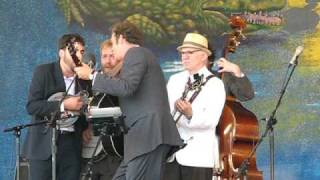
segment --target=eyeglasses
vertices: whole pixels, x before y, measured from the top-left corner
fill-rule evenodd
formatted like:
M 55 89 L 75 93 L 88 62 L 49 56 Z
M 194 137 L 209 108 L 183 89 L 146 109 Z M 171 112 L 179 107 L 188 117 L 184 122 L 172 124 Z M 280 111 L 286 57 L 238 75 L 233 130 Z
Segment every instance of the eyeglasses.
M 184 55 L 188 55 L 189 56 L 195 53 L 196 52 L 201 51 L 201 49 L 195 49 L 197 50 L 189 51 L 179 51 L 180 56 Z

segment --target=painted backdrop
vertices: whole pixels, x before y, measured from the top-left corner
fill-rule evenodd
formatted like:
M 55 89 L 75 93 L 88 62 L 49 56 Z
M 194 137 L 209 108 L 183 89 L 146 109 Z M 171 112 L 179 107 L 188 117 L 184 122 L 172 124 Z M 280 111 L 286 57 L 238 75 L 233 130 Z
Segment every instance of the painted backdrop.
M 281 86 L 289 61 L 297 46 L 304 45 L 304 50 L 299 59 L 299 64 L 289 85 L 282 103 L 277 113 L 278 122 L 275 126 L 275 167 L 276 179 L 320 179 L 319 125 L 320 109 L 320 52 L 320 27 L 319 23 L 320 5 L 316 0 L 214 0 L 172 0 L 168 1 L 162 0 L 155 1 L 149 0 L 96 0 L 92 1 L 76 0 L 50 0 L 46 1 L 32 0 L 0 0 L 0 80 L 1 84 L 0 99 L 0 180 L 6 180 L 13 179 L 15 160 L 15 142 L 13 134 L 1 132 L 6 128 L 30 122 L 30 118 L 25 109 L 28 87 L 31 80 L 33 69 L 39 64 L 56 60 L 57 39 L 63 34 L 69 32 L 77 32 L 84 36 L 87 42 L 87 50 L 98 55 L 99 45 L 108 35 L 110 25 L 119 20 L 127 19 L 143 29 L 147 42 L 147 46 L 153 50 L 157 56 L 167 79 L 171 74 L 182 70 L 178 55 L 175 49 L 186 33 L 196 31 L 206 34 L 214 45 L 218 58 L 223 46 L 222 33 L 230 31 L 227 22 L 229 16 L 233 14 L 244 16 L 248 23 L 248 27 L 245 32 L 247 39 L 242 42 L 236 53 L 230 56 L 230 60 L 238 63 L 251 80 L 254 86 L 256 97 L 244 105 L 255 113 L 259 119 L 268 117 L 276 104 Z M 258 168 L 262 170 L 265 178 L 269 178 L 269 152 L 268 139 L 264 140 L 257 153 Z M 260 121 L 261 132 L 265 127 L 265 122 Z M 22 130 L 22 140 L 26 131 Z

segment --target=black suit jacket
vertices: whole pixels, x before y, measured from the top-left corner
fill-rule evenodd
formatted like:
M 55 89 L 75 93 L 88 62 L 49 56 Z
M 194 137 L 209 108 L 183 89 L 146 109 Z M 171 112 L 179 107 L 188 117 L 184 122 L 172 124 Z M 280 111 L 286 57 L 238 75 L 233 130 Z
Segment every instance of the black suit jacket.
M 93 90 L 110 94 L 119 97 L 120 106 L 121 110 L 126 117 L 125 120 L 126 125 L 130 128 L 124 139 L 124 161 L 127 162 L 141 155 L 152 151 L 161 144 L 166 144 L 174 146 L 178 146 L 182 145 L 182 142 L 175 124 L 170 113 L 165 80 L 162 71 L 153 54 L 148 50 L 142 47 L 135 47 L 130 49 L 129 49 L 124 58 L 124 63 L 119 75 L 119 78 L 111 78 L 102 74 L 97 74 L 93 86 Z
M 233 75 L 229 72 L 225 72 L 224 74 L 223 72 L 223 80 L 222 78 L 225 87 L 226 93 L 227 96 L 231 96 L 241 101 L 246 101 L 250 100 L 254 98 L 254 90 L 252 84 L 248 78 L 247 76 L 246 76 L 239 78 Z M 216 71 L 210 71 L 216 76 L 221 78 L 221 74 Z
M 224 73 L 224 77 L 223 80 L 225 87 L 225 91 L 226 89 L 227 96 L 231 96 L 235 97 L 239 100 L 242 101 L 246 101 L 250 100 L 254 98 L 254 90 L 250 81 L 246 76 L 239 78 L 235 76 L 230 73 Z
M 32 123 L 40 121 L 44 119 L 45 116 L 50 117 L 51 113 L 55 112 L 60 111 L 59 103 L 58 101 L 50 102 L 46 100 L 55 93 L 60 92 L 65 92 L 66 90 L 65 84 L 61 68 L 60 67 L 60 60 L 52 63 L 40 65 L 35 69 L 29 90 L 28 99 L 27 103 L 26 108 L 29 114 L 32 115 Z M 45 160 L 51 157 L 51 148 L 52 128 L 48 128 L 45 124 L 42 125 L 34 126 L 29 128 L 27 134 L 23 149 L 23 154 L 27 159 L 40 160 Z M 87 124 L 86 120 L 84 115 L 81 115 L 74 125 L 75 129 L 76 137 L 78 138 L 77 145 L 79 148 L 79 152 L 74 153 L 81 153 L 81 135 L 82 131 L 86 128 Z M 76 87 L 76 91 L 81 90 L 87 90 L 91 93 L 91 81 L 86 81 L 75 79 Z

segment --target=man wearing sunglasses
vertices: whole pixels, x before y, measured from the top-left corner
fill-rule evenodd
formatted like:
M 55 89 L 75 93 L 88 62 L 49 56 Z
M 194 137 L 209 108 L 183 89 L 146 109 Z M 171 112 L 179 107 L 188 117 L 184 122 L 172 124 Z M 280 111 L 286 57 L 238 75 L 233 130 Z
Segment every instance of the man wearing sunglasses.
M 205 180 L 211 180 L 213 175 L 211 169 L 219 167 L 219 156 L 218 139 L 215 135 L 215 131 L 224 106 L 226 96 L 224 86 L 222 81 L 211 73 L 207 68 L 208 58 L 212 53 L 208 48 L 208 40 L 203 36 L 196 33 L 188 33 L 185 38 L 182 45 L 177 48 L 181 56 L 182 64 L 185 70 L 171 76 L 168 82 L 167 86 L 169 102 L 171 111 L 180 135 L 186 145 L 175 153 L 169 160 L 167 165 L 164 179 L 169 180 L 196 180 L 200 179 Z

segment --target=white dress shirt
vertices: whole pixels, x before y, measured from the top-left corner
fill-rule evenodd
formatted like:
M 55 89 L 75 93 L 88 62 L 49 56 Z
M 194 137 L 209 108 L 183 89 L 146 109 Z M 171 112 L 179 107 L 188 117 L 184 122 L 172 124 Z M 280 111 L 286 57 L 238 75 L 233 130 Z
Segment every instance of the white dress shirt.
M 192 109 L 193 115 L 189 121 L 183 114 L 177 124 L 177 127 L 181 137 L 187 145 L 182 149 L 176 152 L 175 156 L 178 163 L 185 166 L 200 167 L 206 167 L 210 168 L 215 167 L 219 167 L 219 143 L 216 134 L 216 127 L 219 121 L 225 102 L 226 96 L 223 82 L 218 77 L 212 77 L 202 88 L 202 89 L 198 95 L 194 100 L 192 104 Z M 173 75 L 169 79 L 167 86 L 169 100 L 171 112 L 175 112 L 174 107 L 175 101 L 181 97 L 189 78 L 193 82 L 194 80 L 192 74 L 191 76 L 187 70 Z M 197 73 L 204 76 L 204 79 L 213 74 L 204 67 Z M 194 89 L 187 94 L 187 101 L 194 94 Z
M 69 77 L 65 77 L 64 75 L 64 80 L 66 88 L 66 92 L 68 92 L 68 95 L 75 95 L 75 76 Z M 68 127 L 59 127 L 59 125 L 57 125 L 57 127 L 59 130 L 73 132 L 74 130 L 74 126 L 72 125 Z M 61 102 L 60 111 L 63 112 L 65 111 L 64 106 L 63 102 L 62 104 Z M 76 119 L 78 119 L 78 117 L 72 117 L 71 116 L 70 121 L 74 121 L 72 120 L 71 119 L 71 118 Z

